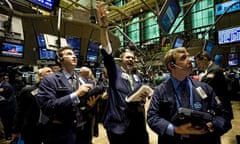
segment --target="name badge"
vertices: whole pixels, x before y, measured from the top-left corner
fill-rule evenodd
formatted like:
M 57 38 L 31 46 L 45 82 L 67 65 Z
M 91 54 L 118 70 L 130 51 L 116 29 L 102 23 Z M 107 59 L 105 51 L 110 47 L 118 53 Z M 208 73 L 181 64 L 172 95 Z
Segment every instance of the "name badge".
M 134 74 L 133 77 L 136 82 L 140 81 L 139 80 L 139 77 L 138 76 Z
M 199 94 L 202 99 L 204 99 L 208 97 L 207 95 L 201 87 L 197 87 L 196 90 L 198 94 Z
M 129 80 L 129 75 L 126 73 L 122 73 L 121 76 L 123 79 Z

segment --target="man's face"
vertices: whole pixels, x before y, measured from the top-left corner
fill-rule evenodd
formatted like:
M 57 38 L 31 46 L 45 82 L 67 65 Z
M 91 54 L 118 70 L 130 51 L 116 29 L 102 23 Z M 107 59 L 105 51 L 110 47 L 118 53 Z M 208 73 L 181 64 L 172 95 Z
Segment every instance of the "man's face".
M 124 54 L 123 52 L 122 63 L 123 68 L 129 72 L 131 72 L 133 70 L 134 66 L 134 58 L 135 60 L 134 55 L 132 52 L 125 52 Z
M 175 65 L 174 70 L 177 74 L 181 75 L 185 75 L 186 76 L 190 74 L 191 72 L 192 74 L 192 68 L 193 70 L 191 60 L 189 56 L 189 54 L 185 48 L 182 48 L 182 51 L 178 53 L 175 54 L 175 61 L 176 67 Z
M 62 51 L 62 55 L 63 61 L 62 59 L 61 65 L 64 67 L 76 67 L 77 65 L 77 59 L 74 53 L 71 49 L 67 49 Z
M 207 60 L 206 59 L 202 59 L 196 58 L 196 61 L 198 69 L 203 71 L 207 68 L 208 64 Z
M 42 72 L 42 76 L 44 77 L 54 72 L 52 70 L 51 68 L 44 68 Z

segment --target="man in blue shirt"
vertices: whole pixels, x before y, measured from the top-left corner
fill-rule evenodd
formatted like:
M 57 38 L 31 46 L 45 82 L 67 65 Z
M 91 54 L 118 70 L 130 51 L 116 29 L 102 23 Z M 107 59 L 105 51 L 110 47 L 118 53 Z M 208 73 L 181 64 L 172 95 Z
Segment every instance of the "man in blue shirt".
M 231 124 L 228 118 L 221 114 L 223 110 L 221 104 L 217 98 L 215 93 L 213 89 L 208 85 L 204 83 L 190 79 L 189 75 L 192 71 L 192 67 L 190 58 L 186 48 L 181 47 L 181 48 L 172 49 L 168 51 L 165 55 L 164 59 L 166 67 L 171 73 L 170 77 L 159 85 L 154 91 L 150 105 L 147 113 L 147 117 L 148 123 L 151 129 L 158 134 L 158 143 L 165 144 L 220 144 L 220 136 L 222 135 L 231 128 Z M 202 123 L 194 123 L 197 121 L 181 121 L 182 116 L 179 119 L 177 115 L 180 108 L 185 108 L 198 111 L 205 112 L 210 112 L 211 110 L 213 116 L 212 120 L 206 121 L 202 121 Z M 185 89 L 182 89 L 182 85 L 185 85 Z M 193 117 L 192 115 L 189 117 Z

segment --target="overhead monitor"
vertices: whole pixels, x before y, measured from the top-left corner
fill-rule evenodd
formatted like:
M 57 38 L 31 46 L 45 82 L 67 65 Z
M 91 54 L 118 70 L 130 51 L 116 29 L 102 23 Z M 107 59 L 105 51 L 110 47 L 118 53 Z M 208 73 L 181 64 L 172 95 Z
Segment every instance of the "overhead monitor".
M 7 42 L 2 42 L 1 45 L 1 56 L 3 56 L 15 58 L 23 58 L 24 48 L 23 44 L 19 44 Z
M 158 14 L 157 19 L 158 17 L 158 23 L 161 30 L 165 33 L 169 33 L 169 32 L 171 28 L 178 16 L 181 11 L 181 6 L 180 8 L 179 1 L 177 0 L 165 0 L 165 2 L 162 7 L 162 8 Z
M 240 42 L 240 27 L 235 27 L 231 28 L 220 30 L 218 32 L 218 44 L 226 44 Z
M 42 60 L 55 60 L 56 56 L 56 52 L 51 50 L 49 50 L 45 48 L 39 48 L 39 59 Z
M 59 5 L 60 1 L 61 0 L 27 0 L 30 2 L 36 5 L 36 6 L 40 6 L 42 8 L 46 10 L 51 11 L 56 7 Z
M 215 9 L 215 14 L 216 16 L 224 14 L 224 12 L 227 11 L 225 10 L 229 8 L 229 10 L 225 13 L 231 13 L 236 11 L 240 11 L 240 0 L 229 0 L 231 1 L 227 1 L 222 3 L 216 4 Z
M 231 53 L 229 54 L 228 55 L 228 66 L 238 66 L 239 62 L 238 55 L 238 53 Z
M 37 34 L 37 41 L 39 52 L 39 59 L 42 60 L 55 60 L 56 54 L 56 52 L 52 50 L 48 50 L 46 47 L 45 39 L 44 38 L 44 34 Z
M 8 15 L 0 14 L 0 37 L 6 37 L 6 33 L 10 32 L 12 34 L 8 34 L 8 37 L 16 40 L 24 40 L 24 35 L 22 22 L 22 18 L 13 16 L 11 18 L 11 23 L 9 31 L 6 28 L 6 26 L 4 26 L 4 23 L 9 20 L 9 16 Z
M 57 50 L 59 47 L 58 40 L 59 40 L 58 36 L 53 35 L 49 34 L 44 34 L 44 38 L 46 45 L 46 47 L 47 49 L 57 51 Z M 65 47 L 68 46 L 66 39 L 61 37 L 60 40 L 60 45 L 61 47 Z
M 214 63 L 219 66 L 222 66 L 222 62 L 223 56 L 222 54 L 216 54 L 214 57 Z
M 88 62 L 97 62 L 98 60 L 98 55 L 100 43 L 98 42 L 89 41 L 88 46 L 87 53 L 86 57 Z
M 176 36 L 174 39 L 172 46 L 172 48 L 177 48 L 185 46 L 184 45 L 184 39 L 179 36 Z
M 66 39 L 68 45 L 72 48 L 73 48 L 73 50 L 77 58 L 80 58 L 80 54 L 81 44 L 81 39 L 77 37 L 67 36 Z
M 214 47 L 214 42 L 215 41 L 205 40 L 203 48 L 204 52 L 205 50 L 210 56 Z

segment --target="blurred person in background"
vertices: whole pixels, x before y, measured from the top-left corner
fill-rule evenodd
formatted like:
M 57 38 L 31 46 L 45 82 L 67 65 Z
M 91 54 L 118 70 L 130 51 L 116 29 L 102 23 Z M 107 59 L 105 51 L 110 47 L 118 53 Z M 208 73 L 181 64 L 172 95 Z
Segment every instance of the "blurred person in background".
M 225 109 L 227 115 L 229 119 L 233 119 L 233 113 L 231 103 L 231 95 L 229 95 L 228 90 L 227 81 L 225 77 L 223 69 L 219 66 L 214 63 L 209 54 L 205 51 L 200 51 L 202 52 L 198 52 L 195 56 L 195 58 L 197 65 L 198 69 L 203 72 L 200 76 L 199 80 L 208 84 L 213 88 L 216 93 L 217 98 L 220 100 Z
M 4 131 L 5 139 L 7 140 L 11 140 L 12 127 L 13 123 L 13 119 L 15 114 L 16 104 L 16 98 L 15 94 L 16 94 L 14 89 L 12 85 L 7 81 L 9 81 L 8 79 L 6 80 L 3 78 L 8 74 L 4 73 L 1 73 L 0 76 L 0 100 L 1 98 L 0 105 L 0 115 L 2 122 Z
M 38 86 L 41 80 L 46 76 L 52 73 L 52 71 L 50 67 L 44 67 L 39 69 L 36 78 L 36 83 L 30 86 L 27 86 L 23 88 L 22 89 L 17 97 L 17 107 L 14 122 L 12 138 L 15 139 L 21 137 L 25 144 L 41 144 L 44 140 L 45 131 L 44 131 L 43 127 L 39 122 L 40 112 L 40 108 L 37 102 L 36 97 L 38 90 Z

